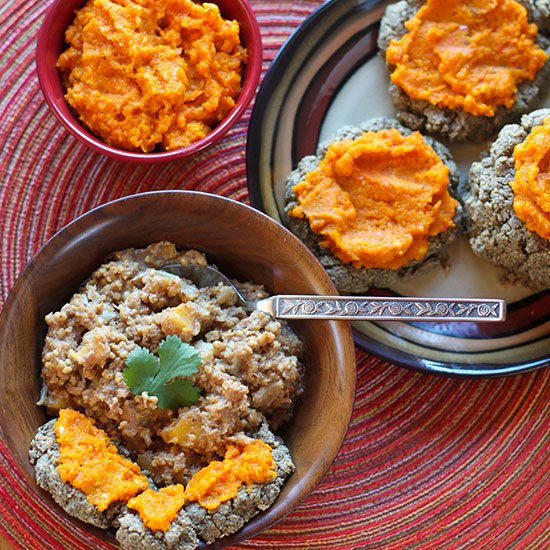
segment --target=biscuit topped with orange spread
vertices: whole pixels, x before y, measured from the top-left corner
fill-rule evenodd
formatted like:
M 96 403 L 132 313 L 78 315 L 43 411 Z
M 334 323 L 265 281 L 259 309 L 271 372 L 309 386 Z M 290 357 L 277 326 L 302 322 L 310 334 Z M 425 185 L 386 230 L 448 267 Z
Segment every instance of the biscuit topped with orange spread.
M 432 104 L 453 109 L 458 108 L 477 116 L 482 115 L 493 116 L 499 104 L 509 108 L 515 103 L 518 84 L 526 80 L 532 80 L 544 64 L 548 56 L 536 43 L 537 31 L 536 25 L 528 23 L 526 8 L 513 0 L 477 0 L 473 3 L 454 0 L 429 0 L 404 26 L 409 30 L 400 40 L 392 40 L 386 52 L 386 58 L 389 64 L 395 67 L 391 75 L 392 82 L 400 87 L 412 98 L 423 99 Z
M 315 156 L 305 157 L 287 179 L 286 198 L 287 226 L 306 243 L 319 258 L 338 288 L 344 292 L 365 292 L 372 286 L 387 286 L 444 260 L 443 247 L 455 234 L 461 209 L 453 195 L 458 181 L 458 171 L 447 149 L 438 142 L 406 128 L 393 119 L 379 118 L 364 123 L 357 127 L 345 127 L 327 144 L 321 145 Z
M 398 111 L 398 118 L 410 127 L 441 134 L 452 140 L 482 140 L 510 120 L 529 110 L 536 101 L 549 75 L 550 42 L 540 35 L 526 8 L 517 0 L 428 0 L 424 2 L 409 0 L 389 6 L 381 24 L 379 45 L 385 56 L 391 79 L 390 93 Z
M 398 269 L 411 260 L 423 260 L 429 246 L 429 239 L 452 226 L 457 203 L 448 193 L 449 169 L 418 132 L 403 136 L 397 129 L 385 129 L 377 131 L 367 131 L 357 138 L 332 142 L 318 167 L 292 188 L 299 204 L 289 211 L 291 217 L 307 217 L 311 230 L 322 236 L 321 244 L 343 261 L 351 263 L 356 268 Z
M 469 176 L 469 184 L 463 195 L 469 241 L 473 252 L 503 269 L 502 276 L 504 281 L 523 285 L 537 291 L 550 289 L 550 178 L 549 174 L 550 158 L 550 109 L 540 109 L 522 117 L 520 123 L 504 126 L 486 154 L 479 161 L 472 164 Z
M 525 224 L 527 228 L 545 239 L 550 240 L 550 116 L 547 116 L 541 125 L 535 126 L 525 140 L 514 147 L 515 175 L 511 185 L 514 192 L 514 200 L 513 204 L 515 213 Z

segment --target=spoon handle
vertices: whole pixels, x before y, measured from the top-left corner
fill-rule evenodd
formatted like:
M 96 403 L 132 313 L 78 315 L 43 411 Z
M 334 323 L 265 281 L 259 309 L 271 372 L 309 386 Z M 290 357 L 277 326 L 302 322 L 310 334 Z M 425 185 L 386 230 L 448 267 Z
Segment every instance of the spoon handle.
M 297 295 L 293 296 L 279 295 L 258 301 L 256 308 L 277 318 L 288 319 L 295 319 L 366 320 L 393 321 L 501 321 L 505 319 L 506 305 L 503 300 L 493 299 L 446 298 L 374 297 L 330 296 L 319 296 Z

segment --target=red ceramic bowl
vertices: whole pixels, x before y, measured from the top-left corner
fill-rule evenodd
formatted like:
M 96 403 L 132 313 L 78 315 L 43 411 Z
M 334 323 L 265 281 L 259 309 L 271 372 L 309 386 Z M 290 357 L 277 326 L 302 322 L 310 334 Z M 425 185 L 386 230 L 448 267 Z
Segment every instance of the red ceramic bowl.
M 241 43 L 248 49 L 248 60 L 242 82 L 242 89 L 235 106 L 217 126 L 205 137 L 185 147 L 164 152 L 144 153 L 129 151 L 108 145 L 92 134 L 81 122 L 64 98 L 65 91 L 60 74 L 56 65 L 58 57 L 67 47 L 64 36 L 66 30 L 73 20 L 75 11 L 85 5 L 85 0 L 55 0 L 45 17 L 39 32 L 36 51 L 36 62 L 39 81 L 42 91 L 49 106 L 59 121 L 77 138 L 96 151 L 120 160 L 143 163 L 167 162 L 189 156 L 202 150 L 221 138 L 242 116 L 255 93 L 261 72 L 262 50 L 260 30 L 254 14 L 248 0 L 213 0 L 219 7 L 223 18 L 236 20 L 240 23 Z

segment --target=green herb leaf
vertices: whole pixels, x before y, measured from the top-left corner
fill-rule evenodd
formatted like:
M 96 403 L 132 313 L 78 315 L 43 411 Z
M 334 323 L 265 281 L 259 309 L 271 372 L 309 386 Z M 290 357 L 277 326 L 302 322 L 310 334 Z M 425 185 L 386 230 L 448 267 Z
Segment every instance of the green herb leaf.
M 184 379 L 177 379 L 163 387 L 162 395 L 157 395 L 159 400 L 158 405 L 159 408 L 166 408 L 175 409 L 181 406 L 189 406 L 197 402 L 200 397 L 200 391 L 190 380 Z
M 131 351 L 126 360 L 126 367 L 123 372 L 123 377 L 127 385 L 135 395 L 141 394 L 144 390 L 148 392 L 153 380 L 159 369 L 159 361 L 150 351 L 144 348 L 139 347 Z
M 175 409 L 181 406 L 189 406 L 195 403 L 200 398 L 200 391 L 188 377 L 196 373 L 201 363 L 201 358 L 192 346 L 184 342 L 177 336 L 167 336 L 159 345 L 158 352 L 158 358 L 145 348 L 136 348 L 128 355 L 125 368 L 122 374 L 127 385 L 134 394 L 138 395 L 145 391 L 150 395 L 155 395 L 158 399 L 158 407 Z
M 182 341 L 180 337 L 173 335 L 167 337 L 159 344 L 158 353 L 163 372 L 167 380 L 179 376 L 190 376 L 196 373 L 201 363 L 201 358 L 192 346 Z

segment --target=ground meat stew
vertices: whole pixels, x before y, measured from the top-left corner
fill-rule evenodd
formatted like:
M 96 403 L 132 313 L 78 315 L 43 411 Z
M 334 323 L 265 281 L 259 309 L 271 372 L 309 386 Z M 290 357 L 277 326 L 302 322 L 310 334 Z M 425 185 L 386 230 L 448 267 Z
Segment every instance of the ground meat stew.
M 75 409 L 89 417 L 150 476 L 151 483 L 158 487 L 178 483 L 187 484 L 194 474 L 214 460 L 220 460 L 231 446 L 245 446 L 258 430 L 275 429 L 291 415 L 293 406 L 302 391 L 303 369 L 300 361 L 301 343 L 286 325 L 260 312 L 249 313 L 237 305 L 234 290 L 224 286 L 199 289 L 189 281 L 159 269 L 166 264 L 206 264 L 205 255 L 195 251 L 178 252 L 173 244 L 161 241 L 143 249 L 130 249 L 115 253 L 107 262 L 98 268 L 66 305 L 45 317 L 49 328 L 43 350 L 43 389 L 40 404 L 45 405 L 49 413 L 56 416 L 61 409 Z M 195 404 L 174 409 L 159 408 L 157 397 L 146 392 L 134 394 L 125 381 L 123 373 L 130 353 L 140 347 L 155 353 L 162 340 L 175 335 L 190 345 L 200 357 L 200 365 L 191 380 L 201 393 Z M 262 287 L 248 283 L 240 285 L 243 291 L 254 297 L 267 296 Z

